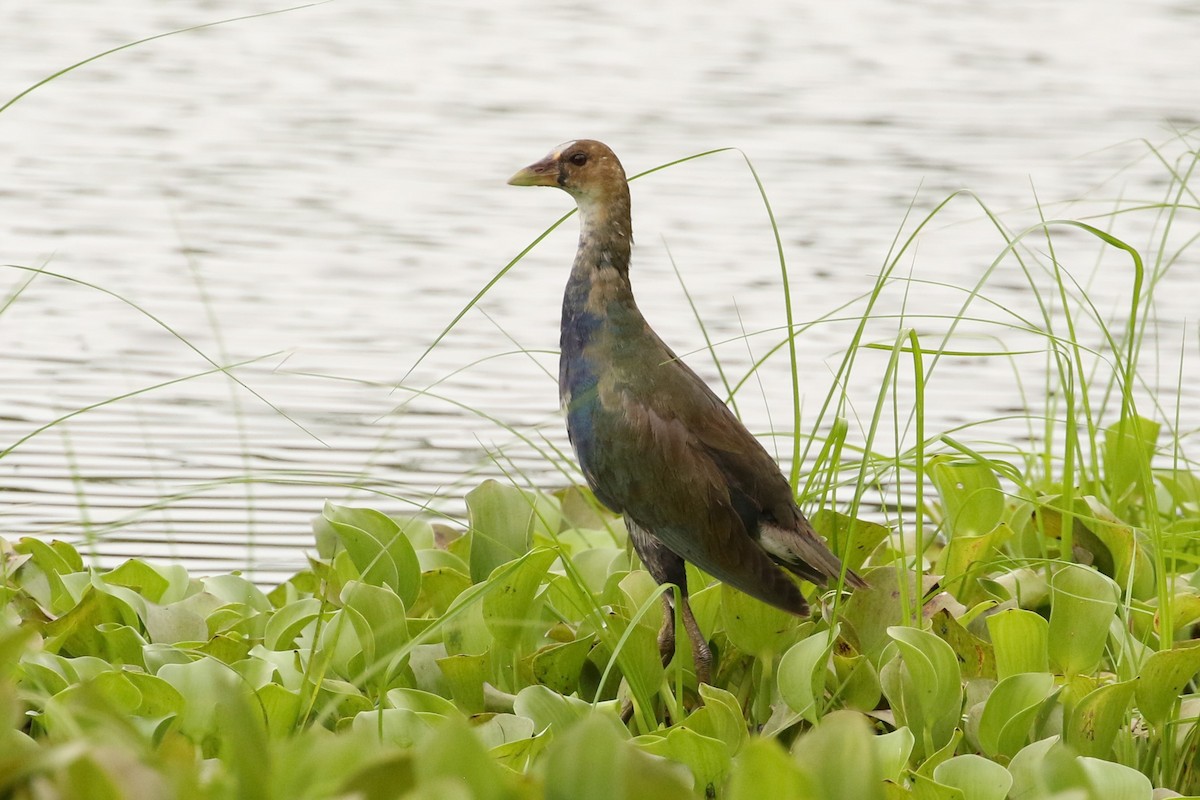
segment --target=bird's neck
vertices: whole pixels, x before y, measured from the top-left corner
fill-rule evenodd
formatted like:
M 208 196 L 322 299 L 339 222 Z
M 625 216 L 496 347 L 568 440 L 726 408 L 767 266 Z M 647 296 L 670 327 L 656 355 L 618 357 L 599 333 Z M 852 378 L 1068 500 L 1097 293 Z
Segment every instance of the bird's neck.
M 564 319 L 573 313 L 585 313 L 595 316 L 607 316 L 613 303 L 635 309 L 629 277 L 629 270 L 632 242 L 630 201 L 627 187 L 620 187 L 624 190 L 614 196 L 601 199 L 579 198 L 580 224 L 579 246 L 564 300 Z

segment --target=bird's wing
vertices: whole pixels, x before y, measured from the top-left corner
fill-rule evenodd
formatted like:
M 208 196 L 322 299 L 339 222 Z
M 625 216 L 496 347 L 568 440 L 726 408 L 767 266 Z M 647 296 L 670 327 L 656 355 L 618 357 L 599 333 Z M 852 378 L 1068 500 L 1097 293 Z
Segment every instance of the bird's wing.
M 718 474 L 728 493 L 728 502 L 741 519 L 743 533 L 753 539 L 771 558 L 807 580 L 822 584 L 841 573 L 841 564 L 815 532 L 796 504 L 791 487 L 775 461 L 730 410 L 686 364 L 676 358 L 660 366 L 659 390 L 646 393 L 644 400 L 656 416 L 675 416 L 693 438 L 691 447 L 703 454 Z M 674 397 L 689 397 L 689 402 L 672 404 L 666 401 Z M 851 584 L 858 583 L 858 576 L 851 576 Z
M 798 614 L 806 613 L 806 605 L 796 586 L 779 570 L 757 541 L 756 510 L 748 508 L 745 493 L 731 486 L 730 479 L 705 440 L 719 438 L 727 452 L 744 450 L 747 443 L 736 435 L 699 431 L 706 426 L 724 423 L 719 408 L 740 428 L 740 424 L 705 387 L 699 395 L 689 381 L 678 383 L 677 362 L 656 363 L 656 380 L 649 384 L 615 375 L 600 382 L 599 397 L 590 423 L 595 441 L 605 443 L 591 454 L 591 470 L 596 483 L 620 510 L 678 554 L 711 575 L 755 597 Z M 762 450 L 748 433 L 743 433 L 755 446 Z M 767 458 L 770 467 L 778 475 L 778 468 Z

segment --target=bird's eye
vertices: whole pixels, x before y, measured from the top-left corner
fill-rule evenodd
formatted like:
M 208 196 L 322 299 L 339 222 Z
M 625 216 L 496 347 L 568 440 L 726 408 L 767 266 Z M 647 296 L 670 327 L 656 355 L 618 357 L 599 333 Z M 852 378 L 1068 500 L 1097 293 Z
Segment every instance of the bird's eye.
M 568 157 L 571 163 L 577 166 L 583 166 L 587 161 L 587 154 L 583 152 L 577 152 Z

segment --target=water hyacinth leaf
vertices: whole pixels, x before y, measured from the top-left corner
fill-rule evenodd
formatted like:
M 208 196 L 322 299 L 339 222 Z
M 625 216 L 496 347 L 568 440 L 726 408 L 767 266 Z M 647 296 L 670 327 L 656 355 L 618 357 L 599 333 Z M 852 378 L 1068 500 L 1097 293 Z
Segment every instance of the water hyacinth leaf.
M 1126 724 L 1131 703 L 1135 693 L 1136 681 L 1130 680 L 1098 687 L 1073 706 L 1064 722 L 1064 741 L 1080 755 L 1101 758 L 1110 757 L 1118 733 Z
M 995 657 L 992 644 L 981 639 L 968 630 L 947 609 L 942 608 L 930 618 L 930 631 L 948 643 L 951 647 L 959 661 L 965 679 L 982 678 L 994 679 L 996 675 Z
M 102 623 L 97 626 L 98 632 L 102 635 L 105 642 L 104 658 L 111 663 L 144 667 L 144 660 L 143 653 L 146 642 L 139 632 L 130 626 L 113 623 Z
M 145 617 L 145 627 L 153 643 L 176 644 L 186 642 L 203 642 L 209 639 L 207 622 L 204 616 L 181 603 L 176 603 L 166 606 L 161 606 L 152 603 L 147 606 Z
M 483 686 L 489 675 L 489 658 L 487 654 L 457 654 L 437 659 L 436 663 L 455 703 L 462 711 L 469 714 L 484 712 L 485 702 Z
M 731 764 L 731 754 L 725 742 L 705 736 L 687 727 L 678 727 L 671 730 L 663 737 L 642 737 L 634 741 L 642 750 L 663 757 L 687 767 L 694 779 L 694 790 L 698 796 L 715 797 L 718 789 L 722 787 L 729 772 Z
M 934 769 L 934 780 L 942 784 L 959 789 L 962 793 L 964 800 L 1005 800 L 1013 782 L 1011 774 L 1001 765 L 974 754 L 964 754 L 947 760 Z
M 1103 439 L 1103 460 L 1105 484 L 1115 507 L 1119 508 L 1141 497 L 1141 482 L 1144 475 L 1148 481 L 1151 471 L 1151 462 L 1161 427 L 1157 421 L 1138 416 L 1125 417 L 1105 429 Z
M 574 724 L 592 713 L 592 705 L 577 698 L 561 695 L 544 686 L 534 685 L 523 688 L 514 699 L 514 709 L 516 713 L 533 721 L 535 733 L 539 735 L 550 728 L 555 735 L 560 734 Z
M 1066 676 L 1089 672 L 1095 668 L 1102 658 L 1110 622 L 1116 612 L 1119 589 L 1110 579 L 1095 571 L 1076 564 L 1063 564 L 1055 572 L 1051 580 L 1051 612 L 1049 626 L 1048 652 L 1052 663 Z
M 457 597 L 441 620 L 442 640 L 448 653 L 452 655 L 461 654 L 481 654 L 487 652 L 494 640 L 488 626 L 484 621 L 483 608 L 480 594 L 471 587 Z
M 913 729 L 919 746 L 918 752 L 928 755 L 949 741 L 960 719 L 962 703 L 962 689 L 959 663 L 950 645 L 930 632 L 894 625 L 887 630 L 899 649 L 899 658 L 889 662 L 881 673 L 883 688 L 899 721 Z
M 515 650 L 522 637 L 537 620 L 541 604 L 535 604 L 534 599 L 550 565 L 559 557 L 556 551 L 548 549 L 537 549 L 529 552 L 516 563 L 497 567 L 488 579 L 489 590 L 482 600 L 483 619 L 496 642 L 506 648 Z
M 1007 525 L 1001 523 L 985 534 L 957 534 L 950 539 L 938 558 L 937 569 L 943 574 L 941 585 L 961 602 L 968 603 L 977 598 L 978 593 L 976 589 L 981 565 L 989 564 L 989 554 L 1013 535 Z
M 986 755 L 990 757 L 1003 756 L 1011 758 L 1027 743 L 1034 720 L 1042 704 L 1054 689 L 1054 676 L 1048 673 L 1019 673 L 1001 680 L 992 691 L 985 704 L 979 724 L 979 741 Z
M 171 580 L 145 562 L 138 559 L 130 559 L 112 570 L 102 575 L 101 580 L 110 585 L 120 585 L 138 592 L 141 596 L 153 602 L 159 602 L 171 585 Z M 176 571 L 182 570 L 182 567 L 176 567 Z
M 409 709 L 384 708 L 361 711 L 354 715 L 351 722 L 351 729 L 355 731 L 370 732 L 379 741 L 406 748 L 415 746 L 425 741 L 431 734 L 434 728 L 444 722 L 444 718 L 432 714 L 415 712 Z
M 879 523 L 858 519 L 830 508 L 822 508 L 812 516 L 811 523 L 815 531 L 829 542 L 831 550 L 840 556 L 849 569 L 857 570 L 862 567 L 866 560 L 889 535 L 889 529 Z
M 322 608 L 321 600 L 310 597 L 287 604 L 274 613 L 268 620 L 264 632 L 264 644 L 269 650 L 276 651 L 292 650 L 296 646 L 295 641 L 305 627 L 314 621 L 320 615 Z
M 1061 791 L 1077 790 L 1074 796 L 1108 800 L 1108 796 L 1104 794 L 1094 795 L 1087 791 L 1090 787 L 1079 758 L 1062 744 L 1058 736 L 1053 736 L 1028 744 L 1016 754 L 1008 765 L 1008 770 L 1014 781 L 1009 793 L 1011 798 L 1051 798 Z
M 1076 543 L 1092 552 L 1096 557 L 1095 565 L 1103 572 L 1113 578 L 1121 587 L 1130 586 L 1134 597 L 1144 599 L 1153 596 L 1155 589 L 1153 564 L 1145 548 L 1141 546 L 1133 527 L 1120 519 L 1106 506 L 1093 496 L 1085 496 L 1076 501 L 1076 519 L 1082 529 L 1076 533 Z
M 818 800 L 815 794 L 810 781 L 774 739 L 754 737 L 733 758 L 726 797 L 730 800 L 760 800 L 764 798 L 788 798 L 792 800 Z
M 780 661 L 777 672 L 777 684 L 780 695 L 792 710 L 800 714 L 809 722 L 815 724 L 818 720 L 823 706 L 829 661 L 840 628 L 836 625 L 831 630 L 814 634 L 798 642 L 786 651 Z
M 891 640 L 888 633 L 889 627 L 902 624 L 901 594 L 906 593 L 912 603 L 918 603 L 922 593 L 917 588 L 915 576 L 911 573 L 904 573 L 908 586 L 901 592 L 900 572 L 893 567 L 881 567 L 870 571 L 868 588 L 855 590 L 844 604 L 842 618 L 844 634 L 856 645 L 858 650 L 878 666 L 882 666 L 880 660 L 885 648 Z
M 833 662 L 836 678 L 836 694 L 834 699 L 847 708 L 867 712 L 876 708 L 882 696 L 882 691 L 879 674 L 872 662 L 863 655 L 846 656 L 834 651 Z
M 1001 680 L 1019 673 L 1043 673 L 1049 671 L 1049 624 L 1045 618 L 1035 612 L 1013 608 L 1000 611 L 987 618 L 987 627 L 992 642 L 996 665 L 997 677 Z
M 267 597 L 254 583 L 239 575 L 226 574 L 208 577 L 203 579 L 204 593 L 216 598 L 223 604 L 242 604 L 256 611 L 263 612 L 271 611 L 273 607 Z
M 202 658 L 186 664 L 166 664 L 158 671 L 158 677 L 170 684 L 183 697 L 184 703 L 178 715 L 180 730 L 197 742 L 202 742 L 208 737 L 217 734 L 229 710 L 238 699 L 249 700 L 250 690 L 233 669 L 211 658 Z
M 737 754 L 750 738 L 739 700 L 728 691 L 705 684 L 699 684 L 698 689 L 703 705 L 691 714 L 686 721 L 688 727 L 706 736 L 723 741 L 731 754 Z
M 78 572 L 82 569 L 82 565 L 78 568 L 66 557 L 49 544 L 37 538 L 24 537 L 12 545 L 13 552 L 29 557 L 17 568 L 20 584 L 24 590 L 36 598 L 43 607 L 56 614 L 64 614 L 76 604 L 80 596 L 71 592 L 69 586 L 64 580 L 65 576 Z
M 922 774 L 915 774 L 910 777 L 912 789 L 911 795 L 898 795 L 902 797 L 911 797 L 917 800 L 966 800 L 962 790 L 955 787 L 942 784 L 933 779 Z
M 836 711 L 824 717 L 818 725 L 797 740 L 792 749 L 792 755 L 812 782 L 814 789 L 813 796 L 822 800 L 884 800 L 883 775 L 868 723 L 860 714 L 848 711 Z
M 1155 652 L 1142 665 L 1136 686 L 1137 705 L 1144 718 L 1153 725 L 1160 725 L 1168 720 L 1172 710 L 1184 687 L 1200 670 L 1200 642 L 1192 642 L 1187 645 L 1169 650 Z
M 266 721 L 268 733 L 274 738 L 284 737 L 295 730 L 299 721 L 302 704 L 299 694 L 275 683 L 266 683 L 255 691 L 256 705 L 261 709 Z
M 592 714 L 556 737 L 547 749 L 543 762 L 545 766 L 545 800 L 686 800 L 694 800 L 693 780 L 685 767 L 644 753 L 622 739 L 629 734 L 614 720 Z
M 422 575 L 421 588 L 419 595 L 411 610 L 412 616 L 419 617 L 432 614 L 437 617 L 444 616 L 455 599 L 471 586 L 470 578 L 464 570 L 443 567 L 425 571 Z
M 368 583 L 390 586 L 407 608 L 415 602 L 420 586 L 420 567 L 413 546 L 394 520 L 375 510 L 340 506 L 326 501 L 321 519 L 332 531 L 341 545 L 349 555 L 363 580 Z
M 61 652 L 65 655 L 85 655 L 102 654 L 106 652 L 107 642 L 97 626 L 106 623 L 135 627 L 140 625 L 138 614 L 128 604 L 111 593 L 89 585 L 83 592 L 79 603 L 61 616 L 45 625 L 43 629 L 46 650 L 50 652 Z
M 1098 758 L 1080 757 L 1078 761 L 1092 790 L 1092 796 L 1106 800 L 1149 800 L 1153 795 L 1153 784 L 1144 774 L 1130 767 Z
M 346 584 L 341 595 L 344 611 L 355 613 L 347 615 L 362 648 L 364 674 L 355 677 L 378 689 L 385 687 L 402 668 L 407 659 L 403 649 L 409 640 L 404 604 L 390 587 L 373 585 L 356 581 Z
M 915 739 L 911 730 L 906 727 L 900 727 L 895 730 L 885 734 L 874 736 L 872 740 L 883 779 L 887 781 L 899 782 L 911 756 L 915 743 Z
M 594 642 L 594 637 L 589 635 L 571 642 L 549 645 L 537 651 L 531 658 L 531 665 L 535 681 L 565 695 L 572 694 L 578 687 L 579 676 Z
M 796 617 L 737 590 L 725 583 L 720 586 L 721 607 L 720 612 L 721 620 L 726 634 L 735 647 L 745 653 L 767 659 L 786 648 L 795 634 L 797 623 Z
M 489 750 L 513 742 L 530 739 L 534 736 L 534 724 L 532 720 L 521 716 L 505 713 L 488 714 L 472 719 L 472 732 L 484 747 Z
M 470 555 L 469 559 L 472 581 L 476 583 L 482 582 L 498 567 L 524 555 L 531 549 L 534 532 L 548 536 L 559 529 L 561 522 L 561 512 L 556 499 L 538 493 L 530 492 L 489 479 L 468 493 L 465 498 L 471 529 Z
M 1004 512 L 1005 500 L 995 471 L 986 464 L 978 461 L 960 459 L 952 456 L 938 455 L 927 460 L 927 471 L 940 496 L 944 510 L 948 538 L 984 536 L 994 531 L 1001 521 Z

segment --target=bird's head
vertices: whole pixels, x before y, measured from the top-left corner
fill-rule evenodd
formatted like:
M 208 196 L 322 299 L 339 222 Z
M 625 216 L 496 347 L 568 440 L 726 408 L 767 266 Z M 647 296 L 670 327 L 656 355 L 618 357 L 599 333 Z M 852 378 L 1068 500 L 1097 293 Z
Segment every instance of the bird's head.
M 596 140 L 575 140 L 559 146 L 541 160 L 524 168 L 509 179 L 508 184 L 519 186 L 550 186 L 560 188 L 572 195 L 581 207 L 597 203 L 604 204 L 628 195 L 628 185 L 624 170 L 616 156 L 608 146 Z

